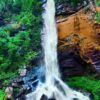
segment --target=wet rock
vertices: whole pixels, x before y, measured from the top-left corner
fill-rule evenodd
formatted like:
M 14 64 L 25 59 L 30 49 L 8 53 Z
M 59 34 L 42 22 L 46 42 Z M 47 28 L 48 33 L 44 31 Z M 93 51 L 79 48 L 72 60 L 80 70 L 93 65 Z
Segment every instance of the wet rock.
M 40 100 L 57 100 L 53 98 L 47 99 L 49 98 L 45 95 L 43 95 Z
M 20 76 L 25 76 L 27 72 L 27 69 L 25 68 L 23 69 L 19 69 L 19 72 Z
M 59 61 L 60 67 L 62 74 L 62 75 L 67 76 L 80 75 L 84 74 L 85 68 L 86 65 L 87 67 L 87 63 L 83 61 L 80 57 L 80 56 L 75 54 L 74 51 L 72 52 L 73 51 L 69 52 L 65 51 L 67 52 L 63 52 L 59 53 L 58 57 L 59 55 Z
M 92 64 L 93 67 L 98 74 L 100 74 L 100 51 L 98 50 L 93 50 L 93 52 L 91 56 Z
M 21 96 L 25 96 L 25 94 L 27 94 L 36 90 L 36 88 L 39 83 L 40 82 L 44 82 L 45 80 L 44 73 L 45 75 L 44 70 L 46 70 L 42 67 L 34 67 L 36 68 L 31 68 L 29 71 L 28 69 L 26 73 L 26 69 L 21 72 L 25 72 L 24 73 L 24 75 L 21 73 L 21 76 L 16 78 L 11 79 L 10 82 L 11 86 L 15 89 L 16 88 L 18 88 L 19 91 L 18 94 L 16 92 L 15 96 L 16 98 L 20 98 Z
M 48 0 L 41 0 L 42 4 L 45 4 L 47 1 Z
M 80 99 L 74 98 L 71 100 L 78 100 Z
M 26 98 L 23 94 L 23 96 L 22 96 L 17 100 L 26 100 Z

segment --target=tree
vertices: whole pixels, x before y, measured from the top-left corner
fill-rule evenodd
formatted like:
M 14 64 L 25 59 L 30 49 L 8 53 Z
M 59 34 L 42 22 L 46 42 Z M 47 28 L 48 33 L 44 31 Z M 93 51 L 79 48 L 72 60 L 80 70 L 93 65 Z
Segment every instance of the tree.
M 30 60 L 36 57 L 40 50 L 41 45 L 40 36 L 42 24 L 42 15 L 41 17 L 42 11 L 42 2 L 41 4 L 40 0 L 0 0 L 0 2 L 3 2 L 0 5 L 0 10 L 4 17 L 4 21 L 6 21 L 6 24 L 0 28 L 0 71 L 3 72 L 1 71 L 15 70 L 19 67 L 29 63 Z M 18 10 L 20 5 L 20 9 L 18 12 L 17 8 Z M 9 16 L 8 17 L 8 12 L 11 15 Z M 15 9 L 17 10 L 14 10 Z M 37 12 L 39 13 L 36 13 Z

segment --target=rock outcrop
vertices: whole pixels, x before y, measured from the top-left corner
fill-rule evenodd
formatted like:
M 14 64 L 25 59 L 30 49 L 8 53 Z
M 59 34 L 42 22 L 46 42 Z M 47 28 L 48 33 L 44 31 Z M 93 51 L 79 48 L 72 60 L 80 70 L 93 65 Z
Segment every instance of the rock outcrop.
M 86 67 L 87 65 L 87 63 L 81 59 L 79 55 L 74 53 L 76 52 L 74 51 L 75 49 L 76 48 L 73 49 L 69 51 L 68 50 L 66 51 L 60 52 L 59 55 L 59 61 L 60 69 L 62 73 L 62 75 L 67 76 L 82 75 L 83 75 L 86 69 L 85 65 Z
M 77 0 L 74 2 L 73 0 L 73 2 L 70 0 L 61 1 L 63 0 L 59 1 L 61 0 L 57 1 L 56 6 L 56 16 L 62 15 L 66 15 L 64 16 L 68 15 L 67 16 L 76 12 L 80 9 L 87 5 L 88 4 L 88 0 Z
M 92 68 L 92 71 L 94 71 L 98 73 L 100 73 L 100 24 L 95 22 L 95 14 L 92 10 L 91 12 L 90 6 L 88 6 L 81 9 L 77 12 L 71 15 L 66 17 L 62 15 L 58 16 L 57 17 L 57 21 L 58 33 L 59 41 L 58 48 L 61 53 L 62 51 L 62 55 L 59 56 L 61 57 L 61 56 L 65 59 L 59 61 L 61 62 L 60 64 L 62 67 L 62 71 L 64 67 L 64 71 L 65 75 L 78 74 L 84 72 L 84 67 L 85 69 L 86 65 L 78 64 L 82 61 L 76 61 L 76 58 L 73 59 L 73 56 L 68 53 L 68 51 L 73 51 L 74 54 L 78 53 L 76 52 L 78 51 L 74 50 L 71 49 L 76 48 L 78 50 L 80 59 L 81 59 L 86 62 L 84 63 L 91 64 Z M 100 8 L 98 7 L 97 7 L 98 9 Z M 74 64 L 77 63 L 76 65 Z M 65 56 L 66 54 L 66 58 Z

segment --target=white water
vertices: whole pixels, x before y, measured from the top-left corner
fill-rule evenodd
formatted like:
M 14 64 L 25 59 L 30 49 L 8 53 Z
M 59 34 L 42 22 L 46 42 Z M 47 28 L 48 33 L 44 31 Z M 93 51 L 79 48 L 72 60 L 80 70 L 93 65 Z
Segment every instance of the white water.
M 26 96 L 27 100 L 41 100 L 41 97 L 44 95 L 46 95 L 49 99 L 53 97 L 54 98 L 57 100 L 73 100 L 74 98 L 78 98 L 78 100 L 89 100 L 89 98 L 78 92 L 71 89 L 65 84 L 61 81 L 60 76 L 59 69 L 57 61 L 57 33 L 55 19 L 55 5 L 54 0 L 47 0 L 47 2 L 45 8 L 45 12 L 43 13 L 44 25 L 42 33 L 42 44 L 44 52 L 44 65 L 46 69 L 45 78 L 46 76 L 46 82 L 44 84 L 40 83 L 35 92 L 31 93 Z
M 42 44 L 44 52 L 44 61 L 46 69 L 46 82 L 50 81 L 50 80 L 52 77 L 53 76 L 61 77 L 60 76 L 58 68 L 57 55 L 57 40 L 58 42 L 57 36 L 58 38 L 57 33 L 55 19 L 55 5 L 53 0 L 48 0 L 45 8 L 45 12 L 43 14 L 44 23 L 44 27 L 42 33 Z

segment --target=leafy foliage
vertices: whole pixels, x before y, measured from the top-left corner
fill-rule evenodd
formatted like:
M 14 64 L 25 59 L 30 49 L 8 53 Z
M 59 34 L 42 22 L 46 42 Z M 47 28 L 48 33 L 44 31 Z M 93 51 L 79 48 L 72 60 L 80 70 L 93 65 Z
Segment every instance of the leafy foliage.
M 96 19 L 97 23 L 100 23 L 100 12 L 97 12 L 96 15 Z
M 3 85 L 2 89 L 0 89 L 0 100 L 5 100 L 5 93 L 4 92 L 6 88 L 9 84 L 9 79 L 10 79 L 17 76 L 18 75 L 17 71 L 15 72 L 9 72 L 5 73 L 7 72 L 2 72 L 0 75 L 0 80 L 2 81 L 2 85 Z M 1 84 L 0 83 L 0 85 L 1 85 Z
M 42 24 L 42 19 L 41 15 L 42 11 L 42 5 L 40 1 L 41 0 L 0 0 L 0 12 L 3 13 L 4 18 L 3 16 L 5 22 L 6 22 L 5 26 L 0 27 L 0 72 L 5 71 L 5 72 L 9 70 L 9 71 L 16 70 L 17 67 L 23 66 L 28 64 L 30 60 L 37 56 L 37 55 L 39 51 L 41 46 L 40 45 L 40 35 Z
M 0 91 L 0 100 L 3 100 L 4 98 L 4 93 L 1 89 Z
M 97 6 L 99 6 L 100 8 L 100 1 L 99 0 L 96 2 Z
M 67 2 L 72 3 L 74 4 L 72 5 L 76 5 L 79 1 L 80 0 L 55 0 L 56 2 L 63 3 Z
M 12 7 L 14 8 L 14 7 L 20 6 L 23 9 L 25 10 L 25 9 L 27 10 L 27 9 L 30 10 L 32 7 L 33 6 L 33 1 L 37 1 L 37 0 L 0 0 L 0 11 L 1 9 L 5 9 L 6 8 L 6 6 L 10 5 Z M 26 9 L 26 8 L 28 8 Z M 36 3 L 36 2 L 35 2 Z
M 6 70 L 11 67 L 11 69 L 15 69 L 19 66 L 26 64 L 27 64 L 31 57 L 35 58 L 34 57 L 38 54 L 34 51 L 33 52 L 30 45 L 31 39 L 30 41 L 29 33 L 26 31 L 19 32 L 15 37 L 10 37 L 8 33 L 7 33 L 2 29 L 0 29 L 0 33 L 1 31 L 0 36 L 0 71 Z
M 77 87 L 88 91 L 92 93 L 94 96 L 94 100 L 100 100 L 100 94 L 99 96 L 100 92 L 100 87 L 99 83 L 100 85 L 100 80 L 96 80 L 95 78 L 87 76 L 79 76 L 77 77 L 73 77 L 68 79 L 67 84 L 68 82 L 69 86 Z

